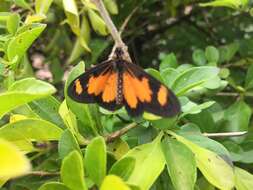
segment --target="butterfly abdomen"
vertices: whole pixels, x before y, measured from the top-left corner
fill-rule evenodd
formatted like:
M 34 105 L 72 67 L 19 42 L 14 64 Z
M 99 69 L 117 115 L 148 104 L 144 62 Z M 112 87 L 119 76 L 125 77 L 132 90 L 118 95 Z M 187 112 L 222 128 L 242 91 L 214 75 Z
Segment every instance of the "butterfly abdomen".
M 123 102 L 123 75 L 121 71 L 118 71 L 117 74 L 117 91 L 116 100 L 116 104 L 121 105 Z

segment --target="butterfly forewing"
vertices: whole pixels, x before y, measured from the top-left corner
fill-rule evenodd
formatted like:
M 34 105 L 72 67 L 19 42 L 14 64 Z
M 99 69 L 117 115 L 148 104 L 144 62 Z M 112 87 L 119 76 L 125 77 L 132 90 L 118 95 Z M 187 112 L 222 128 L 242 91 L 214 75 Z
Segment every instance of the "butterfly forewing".
M 150 75 L 146 73 L 143 69 L 134 64 L 128 63 L 124 63 L 123 84 L 123 89 L 126 109 L 131 116 L 137 116 L 142 115 L 144 111 L 152 113 L 161 116 L 166 117 L 170 117 L 174 116 L 180 112 L 180 105 L 174 93 L 159 81 Z
M 83 74 L 77 77 L 70 85 L 68 89 L 68 95 L 73 99 L 78 102 L 85 103 L 97 103 L 101 106 L 109 110 L 113 111 L 120 108 L 122 105 L 116 104 L 117 88 L 117 73 L 113 67 L 113 62 L 109 61 L 100 64 L 90 69 Z

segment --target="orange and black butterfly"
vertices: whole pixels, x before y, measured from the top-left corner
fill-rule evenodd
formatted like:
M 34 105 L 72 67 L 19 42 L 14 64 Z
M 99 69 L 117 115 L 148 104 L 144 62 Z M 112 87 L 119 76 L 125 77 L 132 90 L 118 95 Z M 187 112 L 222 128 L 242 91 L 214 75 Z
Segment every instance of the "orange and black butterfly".
M 122 58 L 122 50 L 118 47 L 115 52 L 116 55 L 113 59 L 105 61 L 90 69 L 76 78 L 70 85 L 68 89 L 68 95 L 75 101 L 83 103 L 97 103 L 102 107 L 111 111 L 115 111 L 124 105 L 129 115 L 134 117 L 142 115 L 145 111 L 163 117 L 170 117 L 174 116 L 180 112 L 180 105 L 178 100 L 172 91 L 152 76 L 146 73 L 143 69 L 136 65 L 127 61 Z

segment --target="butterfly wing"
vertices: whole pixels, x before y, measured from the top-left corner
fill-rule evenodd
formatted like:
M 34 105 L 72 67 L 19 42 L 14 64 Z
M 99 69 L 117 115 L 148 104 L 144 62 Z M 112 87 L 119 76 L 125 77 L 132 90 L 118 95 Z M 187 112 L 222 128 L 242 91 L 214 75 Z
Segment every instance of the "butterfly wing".
M 112 61 L 106 61 L 90 69 L 76 78 L 68 87 L 68 95 L 74 100 L 81 103 L 98 103 L 102 107 L 109 110 L 113 111 L 118 109 L 123 106 L 116 103 L 117 89 L 117 73 L 113 67 Z
M 138 66 L 134 64 L 125 62 L 124 64 L 123 81 L 123 86 L 124 102 L 126 109 L 131 116 L 138 116 L 142 115 L 144 111 L 160 116 L 165 117 L 170 117 L 174 116 L 180 112 L 180 105 L 178 100 L 174 93 L 159 81 L 150 75 L 146 73 L 143 69 Z

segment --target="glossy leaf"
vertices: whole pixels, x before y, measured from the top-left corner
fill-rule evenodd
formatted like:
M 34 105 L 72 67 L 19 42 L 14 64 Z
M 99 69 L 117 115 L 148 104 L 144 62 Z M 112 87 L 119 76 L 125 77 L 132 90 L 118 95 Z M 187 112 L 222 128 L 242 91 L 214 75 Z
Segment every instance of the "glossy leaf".
M 202 49 L 198 49 L 194 51 L 192 55 L 193 62 L 197 65 L 202 66 L 200 65 L 204 65 L 206 64 L 206 60 L 205 53 Z
M 245 80 L 245 88 L 248 89 L 252 89 L 253 87 L 253 65 L 250 65 L 247 71 L 247 74 Z
M 63 5 L 64 9 L 68 22 L 68 23 L 70 26 L 72 31 L 78 36 L 80 35 L 80 23 L 78 11 L 77 6 L 75 0 L 63 0 Z
M 10 141 L 25 140 L 36 140 L 41 141 L 46 140 L 44 141 L 53 140 L 57 140 L 60 138 L 62 131 L 62 129 L 61 129 L 55 125 L 47 121 L 38 119 L 23 119 L 25 120 L 20 120 L 16 122 L 7 124 L 5 125 L 0 128 L 0 137 L 6 139 Z
M 177 141 L 177 140 L 166 138 L 162 143 L 162 148 L 165 158 L 167 166 L 167 168 L 173 184 L 176 190 L 192 190 L 194 189 L 194 185 L 196 181 L 197 176 L 197 172 L 196 163 L 194 155 L 189 148 L 188 148 L 183 144 L 182 143 Z
M 70 98 L 68 97 L 67 93 L 67 89 L 70 83 L 78 76 L 84 72 L 84 66 L 85 68 L 84 62 L 80 62 L 76 67 L 74 67 L 72 71 L 71 71 L 65 84 L 65 88 L 64 91 L 66 99 L 66 102 L 70 109 L 77 117 L 82 122 L 84 126 L 90 130 L 95 134 L 97 134 L 97 127 L 99 128 L 101 124 L 99 122 L 99 116 L 97 116 L 97 121 L 93 116 L 92 110 L 93 111 L 96 113 L 96 107 L 93 105 L 82 104 L 74 101 Z
M 224 115 L 225 122 L 223 126 L 223 129 L 226 131 L 247 131 L 249 126 L 249 121 L 252 113 L 250 107 L 242 100 L 240 100 L 231 105 L 225 112 Z M 244 139 L 244 137 L 235 137 L 232 139 L 240 141 Z
M 66 156 L 71 152 L 75 150 L 77 150 L 81 155 L 81 151 L 78 143 L 75 137 L 71 132 L 70 130 L 65 130 L 62 134 L 62 135 L 59 141 L 58 148 L 59 153 L 59 157 L 63 159 Z
M 253 189 L 253 175 L 251 174 L 247 171 L 237 167 L 235 167 L 235 185 L 236 189 L 241 190 L 249 190 Z
M 18 34 L 13 38 L 11 40 L 8 44 L 7 51 L 7 56 L 9 61 L 13 60 L 17 55 L 19 61 L 31 45 L 37 38 L 42 32 L 45 29 L 46 25 L 44 24 L 31 24 L 31 25 L 26 27 L 26 30 L 23 31 Z
M 124 182 L 122 179 L 116 176 L 112 175 L 107 175 L 109 176 L 106 176 L 100 188 L 100 190 L 131 190 Z
M 14 83 L 13 84 L 9 89 L 7 92 L 3 93 L 0 94 L 0 100 L 1 104 L 0 111 L 0 118 L 5 114 L 15 108 L 21 105 L 32 101 L 37 99 L 42 98 L 54 93 L 55 92 L 55 88 L 51 85 L 45 82 L 41 81 L 31 78 L 27 78 L 18 81 Z
M 0 178 L 11 178 L 23 175 L 27 173 L 30 169 L 31 167 L 28 159 L 24 156 L 22 152 L 15 147 L 15 146 L 8 142 L 1 139 L 0 140 Z
M 62 183 L 58 182 L 49 182 L 44 184 L 38 189 L 41 190 L 70 190 L 69 188 Z
M 207 46 L 205 50 L 205 54 L 206 58 L 210 64 L 212 62 L 217 63 L 219 59 L 219 51 L 213 46 Z
M 133 172 L 130 176 L 127 182 L 134 185 L 138 186 L 143 190 L 148 190 L 152 185 L 160 174 L 164 168 L 165 162 L 165 161 L 161 148 L 161 135 L 159 135 L 153 142 L 137 146 L 129 151 L 126 155 L 126 157 L 131 157 L 135 158 L 136 162 L 135 167 Z
M 179 96 L 184 94 L 193 88 L 199 86 L 203 85 L 204 83 L 218 75 L 219 71 L 219 69 L 215 67 L 207 66 L 203 66 L 201 67 L 196 67 L 188 69 L 178 76 L 175 80 L 172 86 L 172 88 L 176 93 Z
M 87 147 L 86 149 L 85 156 L 85 167 L 87 171 L 88 176 L 98 185 L 100 186 L 106 174 L 106 146 L 103 137 L 97 137 L 93 139 Z
M 94 30 L 96 32 L 101 35 L 106 35 L 108 34 L 108 30 L 105 23 L 101 17 L 94 11 L 90 9 L 89 11 L 88 9 L 88 15 L 91 22 L 92 27 Z
M 200 6 L 204 6 L 202 7 L 209 6 L 220 7 L 224 6 L 225 7 L 229 7 L 234 9 L 238 9 L 244 6 L 246 6 L 246 5 L 248 1 L 249 0 L 214 0 L 216 1 L 212 1 L 207 3 L 200 3 Z
M 104 0 L 104 3 L 106 8 L 109 12 L 109 13 L 113 15 L 117 15 L 119 11 L 118 12 L 118 7 L 116 1 L 114 0 Z
M 135 159 L 131 157 L 125 157 L 115 163 L 111 168 L 109 172 L 109 174 L 112 174 L 118 176 L 124 180 L 125 181 L 127 181 L 129 177 L 132 173 L 134 169 L 135 165 Z
M 37 14 L 46 14 L 48 11 L 53 1 L 54 0 L 36 0 L 35 3 L 35 10 Z
M 176 138 L 179 141 L 184 144 L 194 153 L 197 165 L 197 166 L 202 173 L 209 182 L 215 186 L 221 189 L 232 189 L 234 186 L 234 175 L 233 168 L 228 163 L 215 153 L 211 151 L 201 147 L 199 145 L 195 144 L 181 136 L 178 135 L 172 132 L 169 133 Z
M 64 184 L 70 189 L 73 190 L 87 190 L 87 187 L 84 180 L 84 173 L 83 162 L 82 157 L 78 151 L 72 151 L 69 155 L 65 157 L 62 163 L 61 168 L 61 179 Z
M 48 96 L 50 97 L 42 98 L 44 99 L 35 100 L 31 102 L 28 104 L 32 111 L 41 118 L 43 119 L 51 122 L 62 128 L 64 127 L 64 124 L 62 119 L 57 111 L 58 111 L 60 104 L 60 103 L 57 99 L 52 96 Z
M 172 53 L 167 55 L 162 59 L 161 65 L 160 63 L 159 69 L 161 72 L 168 68 L 176 68 L 178 66 L 177 59 L 175 55 L 175 54 Z

